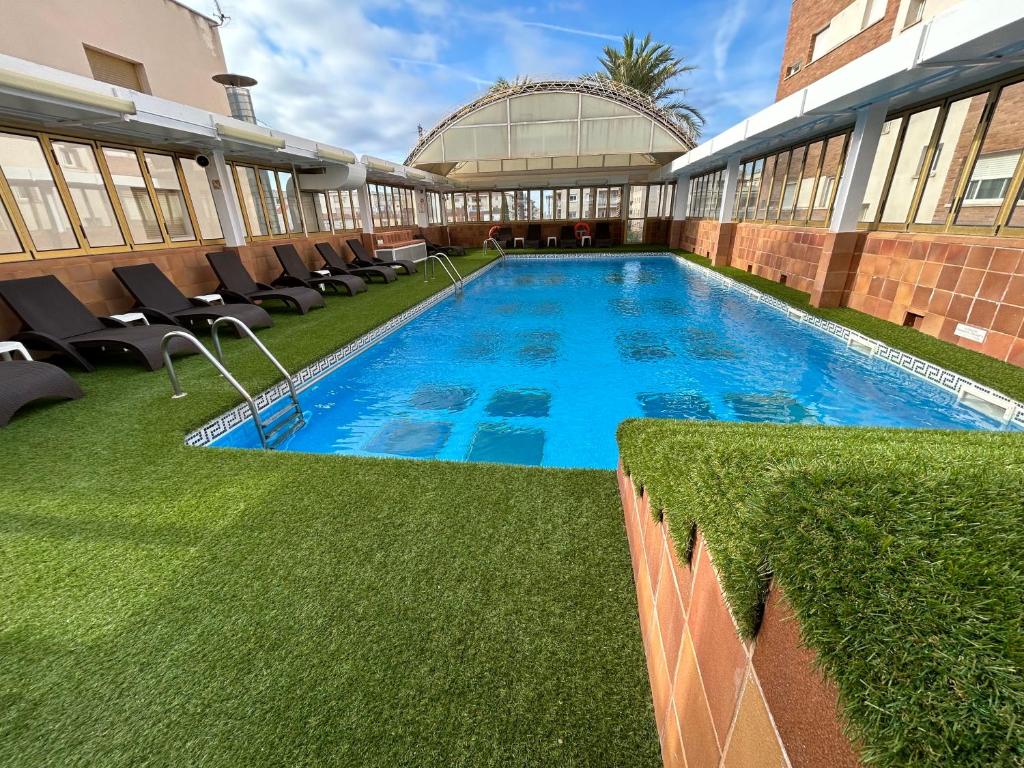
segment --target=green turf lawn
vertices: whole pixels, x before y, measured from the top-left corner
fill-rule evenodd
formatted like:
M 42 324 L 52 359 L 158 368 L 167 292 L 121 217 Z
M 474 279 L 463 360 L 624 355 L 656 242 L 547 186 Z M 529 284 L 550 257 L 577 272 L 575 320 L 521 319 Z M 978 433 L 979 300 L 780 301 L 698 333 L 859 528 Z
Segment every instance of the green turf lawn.
M 1024 437 L 1019 433 L 866 429 L 629 419 L 618 428 L 621 458 L 636 484 L 650 492 L 652 514 L 667 512 L 668 525 L 684 562 L 690 557 L 695 527 L 703 534 L 742 634 L 755 637 L 769 583 L 781 585 L 800 623 L 801 635 L 839 690 L 851 736 L 861 744 L 864 764 L 886 768 L 1018 768 L 1024 764 L 1024 628 L 1022 622 L 1024 523 Z
M 232 391 L 197 357 L 178 368 L 189 397 L 172 402 L 166 375 L 118 365 L 79 377 L 87 398 L 25 413 L 0 433 L 3 492 L 0 543 L 0 766 L 356 766 L 657 765 L 658 749 L 622 518 L 613 473 L 185 448 L 183 434 L 237 401 Z M 444 285 L 440 278 L 427 286 L 416 276 L 353 298 L 328 298 L 328 308 L 301 318 L 280 314 L 260 336 L 291 370 L 344 344 Z M 228 364 L 254 392 L 274 381 L 273 371 L 246 343 L 227 341 Z M 476 253 L 457 262 L 465 272 L 487 261 Z
M 1018 400 L 1024 401 L 1024 368 L 1009 364 L 978 352 L 954 345 L 911 328 L 897 325 L 886 320 L 849 308 L 818 308 L 810 306 L 809 294 L 733 267 L 712 268 L 708 259 L 690 252 L 673 250 L 677 254 L 693 262 L 718 272 L 809 313 L 840 324 L 952 371 L 962 374 Z

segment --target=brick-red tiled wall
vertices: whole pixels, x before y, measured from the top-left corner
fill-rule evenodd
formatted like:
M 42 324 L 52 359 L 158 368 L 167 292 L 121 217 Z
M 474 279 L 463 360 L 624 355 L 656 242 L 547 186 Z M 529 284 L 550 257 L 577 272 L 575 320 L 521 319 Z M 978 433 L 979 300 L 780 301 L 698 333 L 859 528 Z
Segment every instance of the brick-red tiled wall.
M 709 548 L 699 532 L 690 563 L 682 560 L 664 519 L 652 514 L 649 494 L 636 495 L 631 478 L 619 467 L 618 478 L 637 596 L 640 625 L 651 686 L 653 704 L 665 768 L 732 766 L 791 766 L 795 768 L 855 768 L 860 765 L 856 750 L 843 733 L 837 689 L 817 669 L 814 652 L 801 643 L 799 628 L 780 589 L 772 589 L 757 639 L 747 642 L 740 638 L 723 593 Z
M 856 268 L 848 281 L 846 305 L 902 325 L 908 311 L 922 317 L 919 327 L 922 332 L 1024 367 L 1024 240 L 875 232 L 868 234 Z M 953 335 L 958 323 L 965 323 L 989 330 L 986 341 L 979 343 Z
M 706 257 L 710 258 L 716 247 L 719 227 L 717 220 L 707 219 L 688 219 L 682 221 L 680 227 L 673 227 L 675 233 L 670 241 L 672 247 L 681 248 Z
M 186 295 L 209 293 L 216 289 L 217 281 L 205 257 L 206 253 L 224 249 L 224 246 L 202 246 L 63 258 L 30 260 L 0 264 L 0 280 L 54 274 L 96 315 L 106 315 L 125 311 L 133 305 L 132 299 L 111 271 L 113 267 L 151 262 L 157 264 Z M 348 251 L 342 244 L 346 238 L 361 236 L 355 231 L 261 241 L 236 249 L 257 281 L 268 282 L 280 275 L 281 269 L 273 250 L 273 244 L 293 242 L 311 267 L 319 268 L 322 262 L 315 254 L 315 242 L 330 242 L 349 258 Z M 7 338 L 19 330 L 20 323 L 0 301 L 0 338 Z
M 782 227 L 769 225 L 739 223 L 737 228 L 730 266 L 749 271 L 780 283 L 782 275 L 786 276 L 786 284 L 805 292 L 811 292 L 827 233 L 821 228 Z

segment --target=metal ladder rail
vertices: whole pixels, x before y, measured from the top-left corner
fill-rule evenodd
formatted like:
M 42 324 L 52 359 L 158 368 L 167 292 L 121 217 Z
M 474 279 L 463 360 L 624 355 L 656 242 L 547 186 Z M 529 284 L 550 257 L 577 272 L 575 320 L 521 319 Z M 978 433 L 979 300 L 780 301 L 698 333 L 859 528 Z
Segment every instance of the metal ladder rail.
M 440 263 L 442 267 L 451 280 L 454 287 L 457 293 L 461 292 L 462 288 L 461 281 L 456 279 L 448 268 L 444 261 L 434 254 L 429 254 L 426 260 L 427 264 L 424 269 L 424 282 L 427 282 L 433 271 L 428 271 L 427 266 L 432 266 L 433 261 Z
M 267 442 L 258 410 L 252 397 L 245 389 L 231 374 L 199 341 L 195 336 L 183 331 L 170 331 L 163 338 L 161 344 L 161 353 L 172 387 L 173 392 L 172 399 L 184 398 L 188 394 L 182 389 L 173 364 L 168 348 L 170 341 L 177 338 L 183 339 L 193 346 L 245 400 L 255 424 L 262 447 L 267 448 Z
M 275 447 L 305 425 L 305 419 L 291 375 L 262 342 L 244 322 L 234 317 L 224 316 L 215 320 L 211 327 L 211 336 L 218 360 L 223 364 L 224 356 L 220 338 L 220 329 L 225 324 L 233 326 L 250 339 L 282 376 L 288 388 L 291 405 L 265 419 L 260 417 L 261 426 L 265 433 L 266 440 L 271 448 Z M 285 420 L 278 422 L 283 416 L 290 416 Z
M 498 252 L 500 256 L 504 259 L 507 255 L 506 251 L 503 248 L 497 241 L 495 238 L 488 238 L 483 242 L 485 256 L 487 254 L 488 244 L 492 245 Z
M 448 265 L 458 278 L 458 281 L 460 285 L 460 290 L 464 285 L 464 278 L 458 270 L 448 254 L 444 252 L 441 252 L 435 255 Z

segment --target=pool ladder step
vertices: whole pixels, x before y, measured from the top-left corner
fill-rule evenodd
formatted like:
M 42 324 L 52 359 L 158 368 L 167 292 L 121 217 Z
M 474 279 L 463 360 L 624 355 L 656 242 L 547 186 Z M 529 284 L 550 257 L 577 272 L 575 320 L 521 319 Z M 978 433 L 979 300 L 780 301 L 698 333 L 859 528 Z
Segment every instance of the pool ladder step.
M 168 350 L 169 342 L 175 339 L 183 339 L 192 345 L 244 399 L 248 407 L 262 447 L 266 449 L 273 449 L 278 447 L 305 425 L 305 418 L 290 374 L 244 322 L 232 317 L 217 318 L 210 328 L 216 355 L 212 355 L 193 334 L 182 331 L 171 331 L 164 336 L 161 346 L 162 355 L 173 389 L 173 398 L 183 398 L 187 393 L 182 390 Z M 222 348 L 219 335 L 221 325 L 233 325 L 243 335 L 248 337 L 283 376 L 288 392 L 288 404 L 270 416 L 262 417 L 253 398 L 224 365 Z

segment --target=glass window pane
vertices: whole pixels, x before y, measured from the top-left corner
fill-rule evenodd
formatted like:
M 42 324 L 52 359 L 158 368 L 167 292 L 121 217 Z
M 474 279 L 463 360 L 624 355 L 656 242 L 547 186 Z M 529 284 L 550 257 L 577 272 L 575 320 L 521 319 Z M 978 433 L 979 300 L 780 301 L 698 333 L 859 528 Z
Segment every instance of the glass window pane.
M 238 189 L 243 209 L 247 217 L 250 236 L 263 236 L 268 234 L 267 224 L 263 209 L 259 201 L 260 192 L 254 168 L 243 166 L 235 166 L 238 183 Z
M 541 194 L 539 190 L 530 190 L 528 194 L 528 205 L 529 209 L 528 214 L 530 220 L 535 221 L 540 220 L 541 214 Z
M 790 152 L 782 152 L 777 157 L 774 181 L 768 200 L 768 206 L 766 210 L 766 218 L 769 220 L 777 220 L 779 216 L 779 211 L 788 175 L 790 162 Z
M 669 218 L 672 216 L 672 209 L 675 190 L 675 184 L 665 184 L 663 188 L 662 198 L 661 213 L 662 217 Z
M 102 151 L 134 243 L 158 243 L 163 241 L 155 210 L 151 199 L 135 152 L 131 150 L 103 147 Z
M 648 198 L 646 214 L 649 217 L 658 217 L 659 211 L 661 200 L 662 189 L 661 185 L 651 185 L 648 189 Z
M 753 219 L 755 216 L 757 199 L 761 188 L 761 179 L 764 163 L 764 159 L 759 159 L 750 164 L 750 174 L 748 182 L 748 187 L 744 202 L 742 217 L 744 219 Z
M 330 190 L 326 193 L 329 207 L 335 230 L 341 230 L 344 226 L 344 218 L 341 197 L 338 191 L 334 190 Z
M 928 148 L 940 109 L 936 107 L 931 109 L 916 113 L 909 118 L 904 137 L 884 206 L 881 221 L 888 223 L 904 223 L 909 213 L 911 204 L 921 175 Z
M 1024 82 L 1002 88 L 978 156 L 970 176 L 956 220 L 956 225 L 975 225 L 990 226 L 995 225 L 1001 208 L 1006 197 L 1024 145 L 1020 121 L 1020 104 L 1024 102 Z
M 326 232 L 330 232 L 332 228 L 331 224 L 326 195 L 322 192 L 313 193 L 313 198 L 317 222 L 321 231 Z
M 646 201 L 646 193 L 647 187 L 642 185 L 635 185 L 630 187 L 629 193 L 628 218 L 631 219 L 643 218 Z
M 75 248 L 78 242 L 38 141 L 32 137 L 0 133 L 0 166 L 10 186 L 19 210 L 35 246 L 40 251 Z
M 823 148 L 823 143 L 819 141 L 808 146 L 806 152 L 803 164 L 803 170 L 796 190 L 792 220 L 796 222 L 802 222 L 809 218 L 811 207 L 811 200 Z
M 887 121 L 883 126 L 882 132 L 874 159 L 860 214 L 859 221 L 864 222 L 873 222 L 877 213 L 883 188 L 895 149 L 903 119 L 902 117 Z
M 639 219 L 631 219 L 627 222 L 626 235 L 625 240 L 626 244 L 637 244 L 643 242 L 644 227 L 645 221 L 642 217 Z
M 811 221 L 822 222 L 828 219 L 831 209 L 831 204 L 837 182 L 841 169 L 843 151 L 846 137 L 844 135 L 831 138 L 826 145 L 824 157 L 814 198 Z
M 789 167 L 783 189 L 779 212 L 779 221 L 791 221 L 794 207 L 795 207 L 798 188 L 802 174 L 807 147 L 798 147 L 792 151 Z
M 124 245 L 125 241 L 115 214 L 113 206 L 98 165 L 92 145 L 63 141 L 52 141 L 53 153 L 67 186 L 89 245 L 96 247 Z
M 764 159 L 764 164 L 757 201 L 755 216 L 756 220 L 763 220 L 767 217 L 768 203 L 768 198 L 774 181 L 777 156 L 771 156 Z
M 613 187 L 610 189 L 609 200 L 609 218 L 621 218 L 622 214 L 622 187 Z
M 21 253 L 23 250 L 10 218 L 1 200 L 0 202 L 0 254 Z
M 582 201 L 581 218 L 589 219 L 594 217 L 595 199 L 595 189 L 591 187 L 587 187 L 582 189 Z
M 581 189 L 569 189 L 568 192 L 567 219 L 571 220 L 580 218 Z
M 188 191 L 199 228 L 201 237 L 208 240 L 221 239 L 223 235 L 215 205 L 212 190 L 205 169 L 201 167 L 191 158 L 179 158 Z
M 348 190 L 339 191 L 339 196 L 341 204 L 343 226 L 346 230 L 350 230 L 354 228 L 354 222 L 352 213 L 351 194 Z
M 987 100 L 988 94 L 981 94 L 956 101 L 949 105 L 928 172 L 928 179 L 914 221 L 918 224 L 945 224 L 954 200 L 957 186 Z
M 262 198 L 269 218 L 270 229 L 272 234 L 285 234 L 284 207 L 277 187 L 275 171 L 269 169 L 259 168 L 258 173 Z
M 454 223 L 462 223 L 466 222 L 465 197 L 464 193 L 454 193 L 453 216 Z
M 195 239 L 195 235 L 173 158 L 169 156 L 145 153 L 144 156 L 166 229 L 172 241 L 190 241 Z
M 598 188 L 596 196 L 596 209 L 595 214 L 596 218 L 603 219 L 608 217 L 608 188 Z
M 319 231 L 319 224 L 313 197 L 313 193 L 305 192 L 301 194 L 301 201 L 303 216 L 305 220 L 307 231 L 311 233 Z
M 362 217 L 362 206 L 358 190 L 352 190 L 350 194 L 351 200 L 354 229 L 361 230 L 363 226 Z
M 286 221 L 289 233 L 298 234 L 303 232 L 297 199 L 297 187 L 291 173 L 286 171 L 278 171 L 277 174 L 280 188 L 284 195 Z

